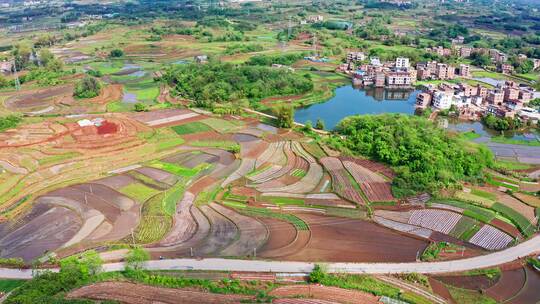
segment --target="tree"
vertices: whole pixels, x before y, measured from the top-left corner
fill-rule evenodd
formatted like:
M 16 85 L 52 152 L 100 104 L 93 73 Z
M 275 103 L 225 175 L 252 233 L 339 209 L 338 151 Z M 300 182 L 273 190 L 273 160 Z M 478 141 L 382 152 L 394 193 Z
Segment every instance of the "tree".
M 137 112 L 144 112 L 148 111 L 148 106 L 145 104 L 139 102 L 134 104 L 134 110 Z
M 119 49 L 113 49 L 110 53 L 110 57 L 112 58 L 116 58 L 124 56 L 124 54 L 123 50 Z
M 53 54 L 47 49 L 41 49 L 39 53 L 39 59 L 40 63 L 44 66 L 47 66 L 51 60 L 52 61 L 55 58 Z
M 5 117 L 0 117 L 0 131 L 3 131 L 11 128 L 15 128 L 22 120 L 22 118 L 18 116 L 14 115 L 10 115 Z
M 476 52 L 471 55 L 471 57 L 473 65 L 480 66 L 480 67 L 487 66 L 491 64 L 491 59 L 488 55 L 482 54 Z
M 27 43 L 22 43 L 14 46 L 12 53 L 12 54 L 15 58 L 15 63 L 16 67 L 19 71 L 27 67 L 30 63 L 30 57 L 32 53 L 32 51 L 31 46 Z
M 464 142 L 459 137 L 453 136 L 446 131 L 427 119 L 422 117 L 394 114 L 379 115 L 351 116 L 341 121 L 336 128 L 337 133 L 342 136 L 331 137 L 328 143 L 337 149 L 354 154 L 365 156 L 389 165 L 397 172 L 392 184 L 393 193 L 397 198 L 420 192 L 426 192 L 437 193 L 440 189 L 457 186 L 463 181 L 481 181 L 484 177 L 484 169 L 493 165 L 493 156 L 490 150 L 484 146 Z
M 150 259 L 150 255 L 149 254 L 144 248 L 140 247 L 135 247 L 131 249 L 126 257 L 126 269 L 137 270 L 141 270 L 144 265 L 144 263 Z
M 530 72 L 534 69 L 534 63 L 532 60 L 528 59 L 522 61 L 517 68 L 516 71 L 521 74 L 526 74 Z
M 4 88 L 9 86 L 10 84 L 9 82 L 4 76 L 0 74 L 0 88 Z
M 323 120 L 320 118 L 318 118 L 315 126 L 316 129 L 323 130 L 325 129 L 325 125 Z
M 74 90 L 74 96 L 80 98 L 91 98 L 95 97 L 99 95 L 101 90 L 101 85 L 99 81 L 92 77 L 88 76 L 86 76 L 77 83 Z
M 75 277 L 80 277 L 81 280 L 86 280 L 91 277 L 96 275 L 102 271 L 102 266 L 103 262 L 97 252 L 93 250 L 85 252 L 78 256 L 71 256 L 60 261 L 61 272 L 67 273 Z
M 303 129 L 305 132 L 309 132 L 312 131 L 312 124 L 310 120 L 307 120 L 304 125 Z
M 324 265 L 316 264 L 310 274 L 309 278 L 309 282 L 314 283 L 322 283 L 327 276 L 327 273 L 323 266 Z
M 280 128 L 290 128 L 293 126 L 294 120 L 294 109 L 290 106 L 284 105 L 283 105 L 276 107 L 274 110 L 275 115 L 277 119 L 277 123 Z

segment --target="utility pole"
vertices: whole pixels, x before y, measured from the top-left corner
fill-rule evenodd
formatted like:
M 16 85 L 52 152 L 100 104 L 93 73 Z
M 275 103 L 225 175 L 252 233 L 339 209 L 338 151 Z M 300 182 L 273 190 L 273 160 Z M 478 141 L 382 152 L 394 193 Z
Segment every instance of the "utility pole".
M 292 34 L 292 25 L 291 16 L 289 16 L 288 21 L 288 30 L 287 43 L 290 39 Z
M 20 91 L 21 87 L 19 78 L 17 72 L 16 61 L 14 57 L 13 62 L 13 71 L 15 79 L 15 89 L 18 91 Z
M 317 51 L 317 38 L 315 33 L 313 34 L 312 43 L 314 56 L 318 56 Z

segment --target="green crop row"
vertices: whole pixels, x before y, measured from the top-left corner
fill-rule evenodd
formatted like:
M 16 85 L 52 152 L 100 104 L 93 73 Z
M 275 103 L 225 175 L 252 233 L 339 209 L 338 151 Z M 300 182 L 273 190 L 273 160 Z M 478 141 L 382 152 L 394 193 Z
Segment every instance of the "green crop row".
M 507 206 L 500 203 L 495 203 L 492 207 L 492 209 L 503 215 L 503 216 L 507 218 L 519 229 L 521 233 L 527 237 L 532 236 L 536 231 L 535 227 L 529 220 L 519 213 L 513 209 Z

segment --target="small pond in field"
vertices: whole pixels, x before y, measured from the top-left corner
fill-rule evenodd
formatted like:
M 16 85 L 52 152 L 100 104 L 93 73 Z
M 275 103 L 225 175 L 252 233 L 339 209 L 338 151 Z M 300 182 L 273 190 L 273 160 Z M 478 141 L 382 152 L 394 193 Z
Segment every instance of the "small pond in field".
M 136 94 L 127 92 L 128 91 L 124 91 L 124 92 L 122 100 L 123 103 L 136 103 L 138 102 Z
M 540 140 L 540 133 L 536 131 L 532 130 L 522 131 L 506 131 L 502 132 L 490 129 L 485 126 L 480 122 L 475 122 L 461 121 L 443 118 L 440 118 L 439 121 L 441 126 L 449 129 L 461 132 L 473 132 L 481 136 L 477 141 L 485 141 L 486 138 L 489 138 L 503 135 L 505 137 L 509 139 L 517 140 L 530 141 Z
M 408 114 L 415 114 L 415 100 L 417 95 L 420 91 L 416 90 L 402 91 L 391 91 L 380 88 L 367 89 L 367 90 L 355 88 L 351 85 L 336 88 L 334 97 L 324 102 L 297 109 L 295 112 L 295 121 L 303 123 L 309 120 L 314 124 L 319 118 L 323 120 L 328 130 L 334 129 L 338 122 L 348 116 L 362 114 L 401 113 Z

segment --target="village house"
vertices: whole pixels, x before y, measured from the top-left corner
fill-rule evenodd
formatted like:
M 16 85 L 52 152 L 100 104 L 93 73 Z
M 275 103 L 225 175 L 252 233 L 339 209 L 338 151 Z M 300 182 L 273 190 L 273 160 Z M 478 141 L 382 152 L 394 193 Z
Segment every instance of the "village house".
M 497 65 L 497 71 L 504 74 L 511 75 L 513 73 L 514 69 L 512 65 L 508 64 L 507 64 L 502 63 Z
M 401 57 L 397 57 L 395 63 L 395 67 L 398 69 L 402 69 L 409 68 L 410 66 L 409 58 Z
M 466 39 L 462 36 L 458 36 L 455 38 L 451 40 L 452 44 L 462 44 L 464 43 L 464 39 Z
M 467 58 L 471 56 L 473 49 L 469 47 L 461 47 L 459 50 L 459 56 L 463 58 Z
M 438 47 L 426 48 L 426 52 L 433 53 L 443 57 L 448 57 L 452 55 L 452 50 L 441 46 L 436 46 Z
M 491 90 L 488 92 L 487 97 L 486 99 L 489 104 L 496 105 L 502 105 L 502 104 L 504 101 L 504 92 L 498 89 L 494 90 Z
M 471 77 L 470 68 L 470 66 L 466 64 L 460 64 L 458 70 L 457 68 L 458 73 L 457 74 L 462 77 L 469 78 L 467 77 Z
M 508 60 L 508 56 L 504 53 L 496 49 L 490 49 L 489 51 L 489 55 L 494 62 L 499 63 L 503 63 L 507 61 Z
M 430 94 L 426 92 L 422 92 L 417 95 L 416 101 L 416 105 L 422 108 L 428 107 L 431 102 L 432 98 L 431 94 Z
M 323 22 L 324 20 L 324 16 L 320 15 L 310 15 L 312 16 L 308 16 L 307 21 L 310 23 L 316 23 Z
M 435 91 L 433 95 L 433 107 L 437 109 L 442 109 L 440 110 L 448 109 L 452 106 L 453 96 L 452 92 L 446 91 Z
M 447 64 L 439 63 L 438 62 L 435 74 L 436 78 L 442 80 L 446 80 L 453 79 L 455 75 L 455 68 Z
M 395 72 L 389 72 L 386 76 L 386 85 L 393 88 L 404 87 L 411 87 L 411 78 L 408 72 L 404 72 L 399 71 Z
M 533 69 L 536 70 L 540 68 L 540 59 L 532 59 L 533 63 Z
M 362 52 L 350 52 L 347 54 L 346 61 L 349 62 L 360 62 L 365 60 L 366 59 L 366 55 Z
M 1 61 L 0 64 L 0 73 L 5 74 L 10 73 L 12 70 L 13 66 L 11 62 L 7 61 Z

